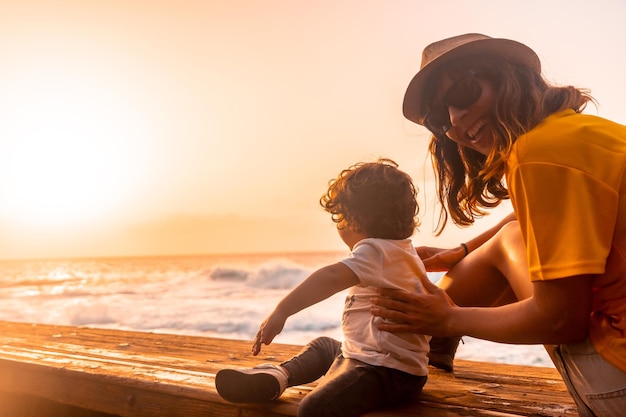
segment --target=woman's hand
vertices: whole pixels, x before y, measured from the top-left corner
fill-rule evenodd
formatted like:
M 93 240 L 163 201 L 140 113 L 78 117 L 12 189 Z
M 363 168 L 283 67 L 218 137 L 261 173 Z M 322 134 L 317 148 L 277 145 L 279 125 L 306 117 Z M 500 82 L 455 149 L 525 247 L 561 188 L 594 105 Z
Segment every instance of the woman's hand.
M 274 311 L 269 317 L 265 319 L 257 333 L 253 342 L 252 351 L 253 356 L 256 356 L 261 350 L 261 344 L 269 345 L 273 340 L 282 330 L 288 316 L 286 316 Z
M 444 291 L 426 279 L 424 283 L 425 293 L 411 293 L 403 290 L 379 289 L 380 296 L 372 298 L 373 306 L 371 310 L 373 315 L 386 319 L 378 325 L 379 330 L 397 333 L 406 332 L 436 336 L 457 336 L 450 333 L 450 319 L 452 311 L 456 306 Z
M 427 271 L 431 272 L 446 271 L 450 269 L 466 256 L 465 249 L 461 246 L 450 249 L 446 249 L 422 246 L 415 249 L 425 265 Z

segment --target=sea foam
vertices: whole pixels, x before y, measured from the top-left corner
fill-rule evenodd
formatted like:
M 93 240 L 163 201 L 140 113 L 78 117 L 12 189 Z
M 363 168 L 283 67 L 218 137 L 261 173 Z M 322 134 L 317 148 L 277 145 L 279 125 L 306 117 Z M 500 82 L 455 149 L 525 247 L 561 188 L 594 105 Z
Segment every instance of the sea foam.
M 317 268 L 342 259 L 346 253 L 313 253 L 309 254 L 197 256 L 46 260 L 0 261 L 0 272 L 3 279 L 0 285 L 0 320 L 95 327 L 252 340 L 260 324 L 282 298 Z M 281 334 L 274 341 L 280 343 L 303 344 L 315 337 L 323 335 L 341 339 L 341 317 L 345 294 L 345 290 L 288 318 Z M 459 347 L 458 358 L 533 365 L 552 366 L 547 355 L 541 346 L 509 346 L 465 338 L 465 343 Z M 436 281 L 441 274 L 431 274 L 429 279 Z

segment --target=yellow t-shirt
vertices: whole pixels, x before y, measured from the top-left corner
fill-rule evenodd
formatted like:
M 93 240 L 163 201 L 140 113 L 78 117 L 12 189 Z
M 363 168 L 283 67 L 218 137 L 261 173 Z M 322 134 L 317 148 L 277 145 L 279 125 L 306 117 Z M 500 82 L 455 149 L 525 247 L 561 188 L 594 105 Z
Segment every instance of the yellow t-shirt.
M 507 182 L 512 203 L 521 227 L 526 246 L 531 280 L 551 280 L 586 274 L 595 275 L 592 313 L 589 336 L 596 349 L 605 359 L 626 373 L 626 127 L 596 116 L 581 114 L 568 110 L 551 115 L 531 131 L 519 137 L 507 162 Z

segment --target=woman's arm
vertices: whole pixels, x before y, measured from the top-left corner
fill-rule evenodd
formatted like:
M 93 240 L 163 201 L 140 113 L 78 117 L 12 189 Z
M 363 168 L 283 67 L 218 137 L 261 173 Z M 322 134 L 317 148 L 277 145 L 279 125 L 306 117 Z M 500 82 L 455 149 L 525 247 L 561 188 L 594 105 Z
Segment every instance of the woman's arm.
M 471 252 L 483 244 L 494 236 L 503 226 L 512 221 L 516 220 L 515 213 L 512 212 L 506 216 L 499 222 L 494 226 L 488 229 L 484 232 L 473 238 L 465 243 L 468 247 L 469 252 Z
M 432 272 L 437 271 L 447 271 L 467 255 L 464 246 L 459 246 L 449 249 L 444 249 L 424 246 L 417 248 L 417 252 L 422 259 L 427 270 Z M 492 237 L 506 224 L 512 221 L 516 220 L 515 214 L 511 213 L 501 220 L 499 223 L 465 243 L 468 253 L 479 247 Z
M 281 300 L 270 315 L 265 319 L 255 337 L 252 349 L 253 355 L 257 355 L 261 349 L 261 344 L 269 345 L 277 335 L 281 332 L 288 317 L 331 296 L 336 293 L 359 283 L 358 278 L 350 268 L 340 262 L 321 268 L 313 273 Z
M 528 344 L 563 344 L 579 341 L 588 335 L 591 311 L 593 278 L 590 274 L 553 280 L 533 282 L 533 296 L 525 300 L 495 308 L 477 308 L 459 309 L 451 317 L 452 332 L 458 332 L 464 329 L 469 336 L 505 343 Z
M 375 297 L 372 301 L 376 306 L 371 309 L 373 314 L 392 321 L 380 324 L 379 328 L 384 331 L 421 333 L 436 336 L 470 336 L 496 342 L 519 344 L 558 344 L 579 341 L 587 335 L 591 308 L 593 276 L 585 275 L 533 283 L 533 296 L 519 302 L 497 307 L 460 307 L 451 302 L 445 291 L 432 284 L 426 283 L 426 293 L 418 294 L 395 290 L 380 289 L 381 297 Z

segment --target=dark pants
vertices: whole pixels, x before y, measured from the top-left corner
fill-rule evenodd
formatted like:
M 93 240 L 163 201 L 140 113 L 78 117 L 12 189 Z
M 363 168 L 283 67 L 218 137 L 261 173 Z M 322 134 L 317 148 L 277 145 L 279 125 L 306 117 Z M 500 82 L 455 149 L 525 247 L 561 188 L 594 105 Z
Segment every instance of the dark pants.
M 395 405 L 418 396 L 427 380 L 427 376 L 417 376 L 390 368 L 369 365 L 357 360 L 344 358 L 341 353 L 341 343 L 329 337 L 320 337 L 307 344 L 297 356 L 281 364 L 289 373 L 289 386 L 300 385 L 312 382 L 323 376 L 316 388 L 303 399 L 298 410 L 298 417 L 349 417 L 358 416 L 380 406 Z

